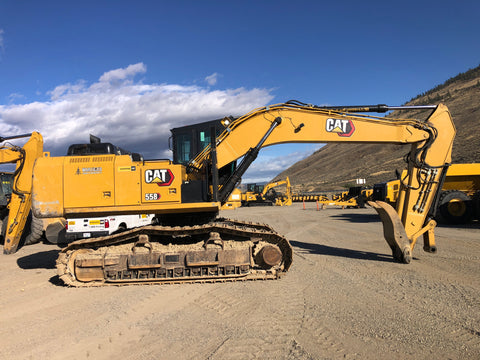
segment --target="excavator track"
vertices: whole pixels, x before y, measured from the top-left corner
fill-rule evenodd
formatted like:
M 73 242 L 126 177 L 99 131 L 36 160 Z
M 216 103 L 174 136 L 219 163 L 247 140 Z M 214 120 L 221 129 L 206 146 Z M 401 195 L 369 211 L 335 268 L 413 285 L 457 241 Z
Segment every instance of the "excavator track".
M 168 226 L 150 225 L 133 229 L 103 237 L 79 240 L 71 243 L 61 251 L 57 260 L 57 271 L 61 280 L 68 286 L 83 287 L 113 285 L 173 283 L 220 282 L 228 281 L 277 279 L 291 267 L 293 250 L 287 239 L 277 233 L 267 225 L 220 218 L 213 222 L 201 225 L 185 226 Z

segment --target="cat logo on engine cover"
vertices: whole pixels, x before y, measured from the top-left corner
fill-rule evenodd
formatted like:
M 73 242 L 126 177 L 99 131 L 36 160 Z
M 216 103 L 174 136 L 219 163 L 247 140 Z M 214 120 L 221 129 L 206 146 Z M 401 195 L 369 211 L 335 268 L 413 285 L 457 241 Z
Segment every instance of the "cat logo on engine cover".
M 170 169 L 148 169 L 150 170 L 145 170 L 145 180 L 146 184 L 155 183 L 159 186 L 168 186 L 173 182 L 174 178 L 174 176 Z
M 326 121 L 326 131 L 328 132 L 337 133 L 338 136 L 345 137 L 349 137 L 353 134 L 355 130 L 355 126 L 351 120 L 342 119 L 338 119 L 328 118 Z

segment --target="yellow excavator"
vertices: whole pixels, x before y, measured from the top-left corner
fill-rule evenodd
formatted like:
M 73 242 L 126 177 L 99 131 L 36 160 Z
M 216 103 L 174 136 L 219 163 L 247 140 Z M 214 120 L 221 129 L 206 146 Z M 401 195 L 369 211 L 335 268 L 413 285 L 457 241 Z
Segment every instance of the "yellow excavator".
M 288 175 L 286 179 L 268 183 L 264 188 L 262 192 L 262 197 L 268 200 L 272 201 L 273 204 L 277 206 L 288 206 L 292 205 L 292 196 L 291 185 Z M 284 194 L 277 193 L 274 189 L 275 188 L 284 185 L 285 185 L 286 189 Z
M 269 184 L 263 185 L 251 184 L 247 184 L 247 191 L 244 193 L 242 193 L 242 206 L 269 206 L 273 205 L 280 206 L 290 206 L 292 203 L 292 194 L 290 181 L 287 176 L 286 179 L 268 183 Z M 280 194 L 275 192 L 274 188 L 282 185 L 286 186 L 285 194 Z
M 432 111 L 426 120 L 369 116 L 368 112 L 384 112 L 404 109 L 387 105 L 323 107 L 293 101 L 256 109 L 238 118 L 226 118 L 220 121 L 223 130 L 217 137 L 218 127 L 198 128 L 195 133 L 202 142 L 210 142 L 194 157 L 189 156 L 194 139 L 187 134 L 173 137 L 174 160 L 147 160 L 129 155 L 100 155 L 52 157 L 46 152 L 33 163 L 26 163 L 22 170 L 31 175 L 33 169 L 32 210 L 37 218 L 70 218 L 106 215 L 155 213 L 156 224 L 137 228 L 103 237 L 75 241 L 62 249 L 57 260 L 58 275 L 66 284 L 74 286 L 89 286 L 109 284 L 229 281 L 240 279 L 274 279 L 287 272 L 292 263 L 292 248 L 287 239 L 266 225 L 217 218 L 218 212 L 262 148 L 273 144 L 319 142 L 389 143 L 410 145 L 406 157 L 408 176 L 401 190 L 396 210 L 385 202 L 369 202 L 379 214 L 383 223 L 385 238 L 397 262 L 409 263 L 418 237 L 424 236 L 424 251 L 435 252 L 434 228 L 436 224 L 429 209 L 434 209 L 439 187 L 450 163 L 455 129 L 450 113 L 445 105 L 421 106 Z M 17 249 L 17 238 L 7 236 L 3 252 L 10 253 Z

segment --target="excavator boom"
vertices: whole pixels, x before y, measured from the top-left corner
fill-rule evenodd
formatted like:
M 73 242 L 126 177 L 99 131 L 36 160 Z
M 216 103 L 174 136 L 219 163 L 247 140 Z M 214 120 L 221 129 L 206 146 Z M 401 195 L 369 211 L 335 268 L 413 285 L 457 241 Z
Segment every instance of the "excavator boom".
M 241 177 L 243 172 L 256 157 L 260 148 L 276 144 L 294 142 L 337 142 L 410 144 L 411 148 L 406 158 L 408 175 L 407 183 L 400 191 L 400 200 L 396 211 L 388 204 L 380 202 L 370 204 L 379 212 L 384 225 L 384 235 L 396 259 L 408 263 L 418 237 L 424 235 L 424 250 L 432 252 L 436 251 L 433 230 L 436 224 L 429 213 L 432 204 L 435 200 L 441 183 L 450 162 L 453 142 L 456 131 L 450 113 L 445 105 L 431 106 L 421 106 L 422 109 L 432 109 L 432 114 L 424 121 L 413 119 L 397 119 L 348 113 L 342 110 L 359 112 L 401 110 L 403 107 L 389 107 L 385 105 L 325 108 L 294 102 L 290 102 L 257 109 L 227 124 L 228 128 L 218 137 L 215 148 L 218 167 L 221 168 L 243 156 L 243 160 L 237 170 L 222 186 L 219 199 L 225 198 Z M 210 157 L 213 148 L 208 147 L 190 163 L 190 172 L 194 177 Z M 258 146 L 250 148 L 252 143 Z M 250 143 L 244 141 L 248 138 Z

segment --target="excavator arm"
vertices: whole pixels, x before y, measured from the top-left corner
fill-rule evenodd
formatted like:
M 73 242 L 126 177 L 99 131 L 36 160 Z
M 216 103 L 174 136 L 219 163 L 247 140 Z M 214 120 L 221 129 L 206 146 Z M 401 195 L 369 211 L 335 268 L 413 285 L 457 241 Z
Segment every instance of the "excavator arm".
M 287 181 L 285 180 L 280 180 L 282 181 L 277 181 L 266 184 L 261 194 L 263 198 L 266 195 L 269 190 L 282 185 L 286 185 L 287 183 Z
M 267 146 L 284 143 L 326 143 L 330 142 L 369 143 L 388 143 L 410 145 L 410 150 L 406 156 L 408 176 L 402 184 L 396 211 L 389 205 L 380 201 L 370 203 L 378 212 L 383 222 L 385 238 L 397 260 L 407 263 L 411 260 L 413 249 L 418 238 L 424 235 L 424 251 L 436 252 L 433 230 L 436 224 L 429 211 L 436 198 L 440 184 L 451 161 L 451 151 L 456 130 L 446 105 L 414 107 L 433 110 L 431 114 L 425 121 L 419 120 L 369 116 L 363 113 L 370 112 L 383 112 L 413 107 L 389 107 L 385 105 L 349 107 L 319 107 L 294 101 L 257 109 L 233 121 L 227 118 L 224 122 L 226 129 L 214 143 L 192 160 L 187 168 L 187 175 L 194 180 L 206 164 L 216 158 L 216 167 L 221 168 L 242 157 L 243 158 L 236 170 L 227 180 L 219 184 L 218 196 L 221 202 L 227 198 L 246 170 L 257 156 L 260 149 Z
M 32 179 L 34 164 L 36 159 L 42 156 L 43 150 L 43 137 L 37 132 L 32 132 L 34 133 L 0 138 L 0 142 L 14 139 L 30 137 L 23 147 L 7 144 L 0 147 L 0 164 L 15 163 L 16 167 L 12 183 L 12 192 L 10 201 L 8 205 L 8 216 L 3 225 L 4 229 L 4 254 L 10 254 L 16 251 L 23 233 L 27 219 L 31 209 L 32 199 Z

